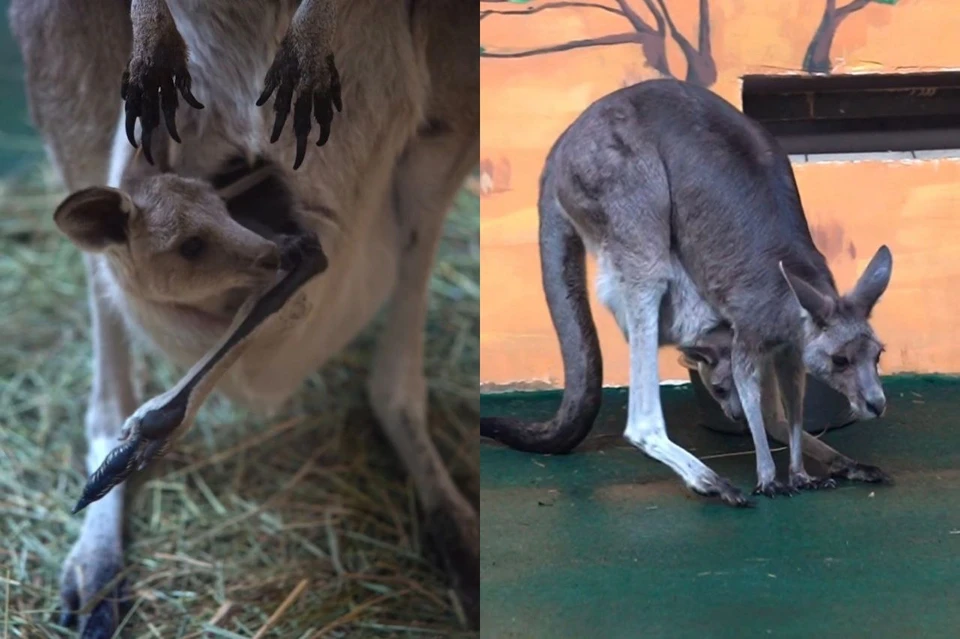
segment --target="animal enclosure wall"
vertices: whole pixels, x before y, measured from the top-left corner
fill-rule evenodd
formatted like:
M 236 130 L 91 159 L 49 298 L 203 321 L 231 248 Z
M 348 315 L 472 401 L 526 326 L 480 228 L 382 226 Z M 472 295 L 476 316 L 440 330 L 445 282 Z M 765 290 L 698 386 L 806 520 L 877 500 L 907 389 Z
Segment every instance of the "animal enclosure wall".
M 564 381 L 560 352 L 541 288 L 536 205 L 538 179 L 546 153 L 559 134 L 594 100 L 616 89 L 646 79 L 670 76 L 704 85 L 740 108 L 743 75 L 912 73 L 960 69 L 960 13 L 952 0 L 603 0 L 579 2 L 481 0 L 481 380 L 486 386 L 560 387 Z M 802 155 L 794 166 L 805 209 L 817 246 L 827 257 L 841 290 L 848 290 L 881 243 L 889 245 L 895 258 L 891 285 L 874 313 L 874 325 L 887 348 L 882 364 L 883 373 L 912 372 L 960 373 L 960 242 L 960 153 L 908 153 L 855 158 L 845 155 L 805 162 Z M 628 381 L 628 349 L 610 314 L 590 297 L 603 351 L 605 385 L 625 385 Z M 661 352 L 662 379 L 685 379 L 673 348 Z

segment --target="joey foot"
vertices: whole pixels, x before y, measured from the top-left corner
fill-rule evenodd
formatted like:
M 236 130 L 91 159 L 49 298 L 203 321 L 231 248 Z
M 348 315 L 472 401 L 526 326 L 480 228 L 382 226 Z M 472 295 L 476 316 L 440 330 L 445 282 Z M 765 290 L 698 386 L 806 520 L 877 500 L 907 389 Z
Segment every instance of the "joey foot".
M 168 133 L 177 143 L 181 142 L 176 126 L 175 117 L 178 104 L 177 90 L 191 107 L 198 109 L 205 108 L 191 92 L 191 77 L 187 69 L 188 54 L 186 44 L 178 31 L 171 15 L 166 11 L 157 17 L 157 26 L 143 33 L 135 32 L 135 46 L 130 60 L 121 80 L 121 96 L 125 103 L 125 127 L 128 141 L 137 148 L 134 132 L 137 117 L 141 122 L 141 139 L 144 156 L 152 166 L 151 138 L 160 121 L 161 111 Z
M 146 467 L 152 460 L 165 454 L 173 440 L 176 433 L 189 426 L 186 416 L 186 407 L 190 392 L 188 388 L 166 392 L 142 404 L 126 421 L 121 432 L 121 444 L 112 450 L 97 469 L 90 475 L 81 496 L 72 512 L 78 513 L 91 503 L 99 500 L 133 473 Z
M 837 485 L 835 480 L 829 477 L 817 478 L 812 477 L 805 472 L 790 472 L 788 481 L 789 486 L 798 491 L 812 490 L 831 489 L 836 488 Z
M 787 484 L 774 480 L 764 483 L 762 482 L 757 485 L 753 492 L 754 495 L 763 495 L 770 498 L 774 498 L 779 495 L 791 496 L 799 494 L 799 490 Z
M 125 598 L 125 586 L 123 580 L 117 580 L 121 567 L 121 560 L 113 551 L 88 545 L 79 540 L 64 563 L 61 576 L 60 591 L 61 604 L 59 625 L 68 628 L 79 626 L 80 639 L 108 639 L 114 636 L 116 629 L 129 607 L 129 602 Z
M 480 601 L 479 596 L 479 518 L 476 512 L 465 499 L 460 498 L 447 505 L 426 513 L 424 527 L 425 532 L 431 542 L 441 566 L 450 576 L 452 586 L 459 598 L 470 626 L 475 629 L 479 628 Z
M 752 507 L 756 504 L 751 500 L 738 488 L 725 478 L 716 475 L 705 482 L 704 487 L 692 487 L 693 491 L 703 496 L 718 496 L 726 504 L 737 507 Z
M 842 458 L 830 464 L 828 472 L 829 476 L 835 478 L 858 482 L 886 484 L 892 484 L 893 480 L 891 476 L 878 467 L 860 463 L 848 458 Z
M 304 37 L 294 25 L 282 41 L 275 58 L 265 77 L 263 91 L 255 104 L 262 107 L 276 90 L 274 109 L 276 116 L 270 142 L 278 141 L 291 108 L 294 93 L 298 94 L 294 107 L 293 128 L 296 139 L 296 154 L 293 169 L 299 169 L 305 156 L 307 139 L 311 129 L 311 113 L 321 128 L 317 146 L 323 146 L 329 139 L 334 107 L 338 112 L 342 112 L 341 86 L 339 74 L 332 53 L 324 55 L 322 51 L 317 51 L 311 38 Z

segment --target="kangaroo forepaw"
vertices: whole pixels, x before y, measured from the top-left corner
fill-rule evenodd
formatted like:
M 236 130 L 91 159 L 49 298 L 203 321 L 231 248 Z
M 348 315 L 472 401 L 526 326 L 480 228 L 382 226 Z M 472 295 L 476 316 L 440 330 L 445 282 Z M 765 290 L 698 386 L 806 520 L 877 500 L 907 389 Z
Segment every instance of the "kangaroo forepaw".
M 805 472 L 791 472 L 789 478 L 789 486 L 793 488 L 797 491 L 804 491 L 830 489 L 836 488 L 837 485 L 835 480 L 829 477 L 819 478 L 812 477 Z
M 274 60 L 265 77 L 263 92 L 257 101 L 257 106 L 263 106 L 276 90 L 274 105 L 276 116 L 270 142 L 274 144 L 279 138 L 291 108 L 295 92 L 298 96 L 294 105 L 293 129 L 296 137 L 296 154 L 293 169 L 299 169 L 305 156 L 307 141 L 311 128 L 312 114 L 321 128 L 317 146 L 322 146 L 329 140 L 334 107 L 338 112 L 342 112 L 341 85 L 333 54 L 322 55 L 309 46 L 310 39 L 301 37 L 294 31 L 285 36 Z
M 460 599 L 466 618 L 472 627 L 479 628 L 480 601 L 479 596 L 479 518 L 475 511 L 464 501 L 427 513 L 424 529 L 431 540 L 443 567 L 450 575 L 452 587 Z
M 766 482 L 762 482 L 757 485 L 753 492 L 754 495 L 763 495 L 769 498 L 774 498 L 779 495 L 791 496 L 799 494 L 799 490 L 787 484 L 774 480 Z
M 847 459 L 833 465 L 830 470 L 830 477 L 852 481 L 869 483 L 892 484 L 893 480 L 891 476 L 878 467 L 861 463 Z
M 717 496 L 726 504 L 737 507 L 752 507 L 756 504 L 746 496 L 740 489 L 735 486 L 728 480 L 718 475 L 706 481 L 702 487 L 693 487 L 694 492 L 706 496 Z
M 181 141 L 177 131 L 175 117 L 178 106 L 178 90 L 189 105 L 197 109 L 205 108 L 191 92 L 191 77 L 187 69 L 187 47 L 172 21 L 159 29 L 141 45 L 136 47 L 121 80 L 121 96 L 125 103 L 125 127 L 128 140 L 136 149 L 135 124 L 138 117 L 141 122 L 141 138 L 144 156 L 150 164 L 154 164 L 151 149 L 151 134 L 159 125 L 161 112 L 169 135 L 177 142 Z
M 123 581 L 117 579 L 121 569 L 120 559 L 111 553 L 78 545 L 64 563 L 60 589 L 61 605 L 59 625 L 69 628 L 79 625 L 81 639 L 108 639 L 114 636 L 116 630 L 130 604 L 124 599 L 125 589 Z

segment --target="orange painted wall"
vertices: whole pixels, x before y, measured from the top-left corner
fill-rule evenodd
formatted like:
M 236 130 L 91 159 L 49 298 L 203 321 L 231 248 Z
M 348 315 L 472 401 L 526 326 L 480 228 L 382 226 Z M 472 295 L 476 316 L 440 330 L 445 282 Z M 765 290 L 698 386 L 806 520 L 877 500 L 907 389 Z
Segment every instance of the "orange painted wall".
M 485 384 L 529 384 L 559 386 L 564 382 L 560 354 L 541 289 L 537 240 L 536 184 L 547 150 L 563 129 L 592 101 L 622 86 L 662 75 L 648 65 L 642 45 L 635 43 L 585 47 L 527 57 L 488 58 L 621 34 L 635 38 L 638 32 L 620 11 L 617 0 L 596 0 L 593 7 L 551 7 L 559 2 L 536 0 L 527 3 L 481 1 L 481 189 L 481 382 Z M 874 326 L 889 348 L 882 365 L 884 372 L 960 372 L 960 159 L 931 160 L 810 163 L 794 167 L 807 216 L 819 248 L 827 256 L 842 291 L 851 286 L 879 244 L 889 244 L 895 261 L 892 283 L 875 313 Z M 707 86 L 736 105 L 740 105 L 740 77 L 749 73 L 801 73 L 805 53 L 825 11 L 826 0 L 663 0 L 676 28 L 696 48 L 702 5 L 709 5 L 710 49 L 717 79 Z M 830 72 L 903 72 L 960 69 L 960 9 L 955 0 L 900 0 L 894 4 L 859 0 L 838 0 L 839 6 L 864 5 L 842 19 L 830 48 Z M 628 380 L 628 350 L 610 315 L 592 299 L 603 352 L 606 385 L 625 385 Z M 688 61 L 665 23 L 666 60 L 673 76 L 685 79 Z M 656 0 L 622 0 L 656 34 L 657 22 L 648 5 L 660 6 Z M 685 379 L 674 349 L 662 349 L 661 378 Z

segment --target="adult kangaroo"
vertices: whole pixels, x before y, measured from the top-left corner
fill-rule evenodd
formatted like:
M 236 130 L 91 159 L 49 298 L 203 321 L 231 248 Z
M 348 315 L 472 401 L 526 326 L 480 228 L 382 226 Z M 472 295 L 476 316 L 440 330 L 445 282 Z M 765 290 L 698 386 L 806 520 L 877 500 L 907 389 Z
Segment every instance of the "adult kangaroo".
M 258 409 L 280 406 L 308 376 L 344 347 L 389 302 L 385 326 L 372 362 L 368 391 L 373 411 L 414 482 L 426 521 L 470 620 L 479 623 L 479 520 L 476 508 L 459 492 L 428 433 L 423 351 L 430 273 L 446 213 L 479 154 L 479 37 L 476 8 L 463 0 L 249 0 L 69 0 L 13 0 L 9 20 L 25 61 L 29 111 L 70 194 L 54 215 L 58 226 L 83 252 L 89 287 L 94 357 L 92 388 L 86 415 L 87 469 L 117 476 L 158 454 L 188 427 L 199 405 L 214 386 L 233 400 Z M 102 484 L 95 473 L 81 534 L 64 565 L 61 590 L 67 617 L 84 608 L 82 637 L 112 636 L 119 620 L 113 596 L 98 602 L 95 596 L 122 570 L 123 485 Z M 135 394 L 129 340 L 136 337 L 190 371 L 176 388 L 142 404 Z M 312 105 L 320 122 L 322 147 L 304 152 Z M 274 114 L 256 105 L 265 102 L 264 81 L 279 91 Z M 252 305 L 262 286 L 284 270 L 289 274 Z M 283 129 L 283 118 L 296 90 L 292 127 Z M 133 448 L 114 449 L 124 425 Z M 197 103 L 176 112 L 176 91 Z M 341 106 L 343 110 L 330 130 L 331 108 Z M 323 19 L 335 8 L 336 29 Z M 337 70 L 324 59 L 335 54 Z M 132 147 L 140 128 L 140 151 Z
M 756 449 L 758 482 L 754 492 L 770 496 L 836 485 L 830 478 L 813 478 L 804 470 L 803 453 L 831 463 L 831 473 L 862 481 L 886 481 L 884 472 L 837 455 L 803 432 L 802 416 L 805 370 L 846 396 L 859 420 L 882 416 L 886 405 L 877 367 L 883 349 L 869 323 L 869 314 L 889 283 L 893 258 L 885 245 L 878 250 L 850 294 L 840 296 L 826 262 L 812 240 L 788 157 L 766 130 L 709 90 L 670 79 L 646 81 L 614 92 L 594 102 L 561 135 L 549 153 L 540 182 L 540 244 L 545 292 L 564 357 L 566 388 L 558 416 L 540 425 L 494 419 L 481 419 L 481 432 L 524 450 L 566 453 L 584 437 L 599 409 L 602 366 L 596 334 L 587 302 L 584 271 L 585 249 L 596 256 L 601 278 L 600 297 L 618 318 L 629 341 L 631 365 L 626 438 L 645 453 L 671 467 L 693 491 L 739 506 L 750 504 L 742 492 L 668 438 L 660 403 L 657 355 L 664 328 L 677 322 L 664 316 L 679 293 L 692 301 L 683 319 L 710 330 L 720 319 L 733 329 L 729 355 L 733 381 Z M 790 464 L 787 483 L 778 482 L 764 427 L 784 435 L 776 425 L 782 412 L 789 427 Z

